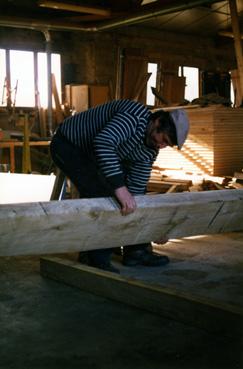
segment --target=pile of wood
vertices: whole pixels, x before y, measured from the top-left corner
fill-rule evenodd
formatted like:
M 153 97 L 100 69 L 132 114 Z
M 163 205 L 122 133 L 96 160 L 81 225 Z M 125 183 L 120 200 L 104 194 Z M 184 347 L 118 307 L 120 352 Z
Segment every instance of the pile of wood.
M 211 176 L 233 176 L 234 172 L 240 171 L 243 164 L 243 109 L 226 107 L 221 105 L 216 104 L 205 107 L 201 107 L 196 105 L 183 106 L 187 113 L 190 124 L 190 128 L 189 135 L 181 150 L 177 150 L 169 147 L 160 151 L 158 156 L 156 162 L 168 168 L 179 168 L 191 172 L 203 172 Z M 164 110 L 169 111 L 175 108 L 175 106 L 163 108 Z
M 202 164 L 207 163 L 208 167 L 207 174 L 214 176 L 222 176 L 226 175 L 232 176 L 235 171 L 240 171 L 242 167 L 243 147 L 242 143 L 243 139 L 243 108 L 238 108 L 234 109 L 232 108 L 215 105 L 210 107 L 191 109 L 187 109 L 187 113 L 190 121 L 190 131 L 189 135 L 190 141 L 186 141 L 184 146 L 185 150 L 184 154 L 189 155 L 188 158 L 195 163 L 199 163 Z
M 156 193 L 188 192 L 207 191 L 215 190 L 232 189 L 243 189 L 243 172 L 235 172 L 233 177 L 228 176 L 222 177 L 218 177 L 206 175 L 196 175 L 192 173 L 186 173 L 186 174 L 179 170 L 175 170 L 171 171 L 166 170 L 157 166 L 153 166 L 151 174 L 150 179 L 147 186 L 147 194 Z

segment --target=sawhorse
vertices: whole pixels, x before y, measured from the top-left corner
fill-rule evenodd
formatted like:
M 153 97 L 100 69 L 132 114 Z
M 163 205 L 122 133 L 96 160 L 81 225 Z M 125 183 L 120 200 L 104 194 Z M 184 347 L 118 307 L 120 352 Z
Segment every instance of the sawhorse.
M 62 200 L 65 198 L 67 185 L 67 179 L 64 173 L 58 168 L 57 167 L 56 177 L 52 192 L 50 199 L 51 200 Z M 72 199 L 79 198 L 79 194 L 78 191 L 71 181 L 70 190 Z

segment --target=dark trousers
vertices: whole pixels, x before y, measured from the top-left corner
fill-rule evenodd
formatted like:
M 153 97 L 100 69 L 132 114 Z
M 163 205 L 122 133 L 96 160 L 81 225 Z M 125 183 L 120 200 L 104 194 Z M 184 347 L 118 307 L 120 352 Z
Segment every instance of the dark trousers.
M 53 137 L 50 146 L 50 150 L 53 161 L 58 168 L 68 177 L 77 188 L 81 198 L 88 198 L 107 197 L 114 196 L 114 191 L 106 180 L 99 167 L 94 154 L 92 155 L 87 155 L 78 148 L 71 144 L 58 131 Z M 95 263 L 103 264 L 109 261 L 113 250 L 109 248 L 108 249 L 92 250 L 88 251 L 88 258 Z M 132 250 L 143 249 L 146 245 L 136 245 L 134 246 L 124 247 L 124 250 Z

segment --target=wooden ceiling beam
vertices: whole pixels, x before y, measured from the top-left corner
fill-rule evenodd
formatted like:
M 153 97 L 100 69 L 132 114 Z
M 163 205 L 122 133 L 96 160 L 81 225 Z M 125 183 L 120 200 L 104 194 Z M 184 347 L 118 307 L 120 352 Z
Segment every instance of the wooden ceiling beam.
M 232 31 L 220 31 L 217 33 L 221 36 L 232 38 L 234 38 L 234 35 Z M 240 34 L 240 37 L 243 41 L 243 34 Z
M 63 17 L 58 19 L 59 22 L 74 22 L 81 23 L 90 22 L 103 21 L 106 19 L 110 19 L 110 16 L 97 15 L 93 14 L 86 14 L 88 15 L 83 15 L 69 16 Z
M 73 12 L 84 13 L 100 15 L 106 16 L 110 16 L 112 14 L 111 13 L 110 9 L 107 9 L 95 7 L 91 7 L 66 3 L 59 2 L 47 0 L 42 0 L 37 3 L 41 7 L 55 9 L 60 10 L 64 10 Z

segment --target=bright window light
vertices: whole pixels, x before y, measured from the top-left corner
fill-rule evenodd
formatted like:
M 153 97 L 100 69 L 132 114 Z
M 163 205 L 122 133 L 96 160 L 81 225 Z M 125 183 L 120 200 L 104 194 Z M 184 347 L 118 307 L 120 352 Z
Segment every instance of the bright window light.
M 230 99 L 233 107 L 236 102 L 235 100 L 236 100 L 235 92 L 237 91 L 234 91 L 234 86 L 233 84 L 231 72 L 230 73 L 231 77 L 230 86 Z
M 47 74 L 47 54 L 45 53 L 39 53 L 37 54 L 38 74 L 38 85 L 39 101 L 40 107 L 46 108 L 48 105 L 48 93 Z
M 35 81 L 34 68 L 34 52 L 24 51 L 10 50 L 10 86 L 9 86 L 11 97 L 11 101 L 12 105 L 23 107 L 35 107 L 35 86 L 34 79 Z M 38 80 L 37 82 L 39 103 L 38 104 L 40 107 L 47 108 L 48 104 L 47 99 L 48 94 L 47 75 L 47 53 L 37 53 Z M 0 106 L 7 106 L 6 68 L 6 50 L 0 48 L 0 85 L 1 95 Z M 56 84 L 60 102 L 61 104 L 61 58 L 59 54 L 51 54 L 51 71 L 55 76 Z M 53 100 L 53 106 L 55 106 L 54 99 Z
M 56 86 L 57 86 L 57 90 L 59 97 L 61 103 L 61 59 L 60 54 L 52 54 L 51 57 L 51 64 L 52 64 L 51 68 L 52 72 L 55 76 Z
M 235 94 L 233 84 L 231 79 L 230 88 L 230 99 L 233 105 L 234 105 L 235 101 Z
M 38 61 L 38 80 L 39 94 L 40 106 L 44 108 L 47 108 L 48 104 L 48 94 L 47 73 L 47 54 L 45 53 L 38 53 L 37 59 Z M 51 57 L 51 70 L 55 77 L 58 95 L 61 103 L 61 98 L 60 100 L 61 94 L 61 59 L 59 54 L 52 54 Z M 54 100 L 53 102 L 53 107 L 54 105 Z
M 184 67 L 179 67 L 178 74 L 180 76 L 182 76 L 182 68 L 183 70 L 183 76 L 186 77 L 185 97 L 186 100 L 191 101 L 194 99 L 199 97 L 199 72 L 198 68 L 191 67 L 187 67 L 183 66 Z
M 22 51 L 10 50 L 10 55 L 11 87 L 11 96 L 12 104 L 17 106 L 30 107 L 35 107 L 34 79 L 34 53 L 27 51 Z
M 1 95 L 0 106 L 6 105 L 7 101 L 6 102 L 6 97 L 7 97 L 5 84 L 6 72 L 6 54 L 5 50 L 1 49 L 0 50 L 0 83 Z
M 156 87 L 157 73 L 158 66 L 157 63 L 148 63 L 147 73 L 152 73 L 152 74 L 149 79 L 147 84 L 146 103 L 147 105 L 154 106 L 155 104 L 155 97 L 151 90 L 151 87 Z

